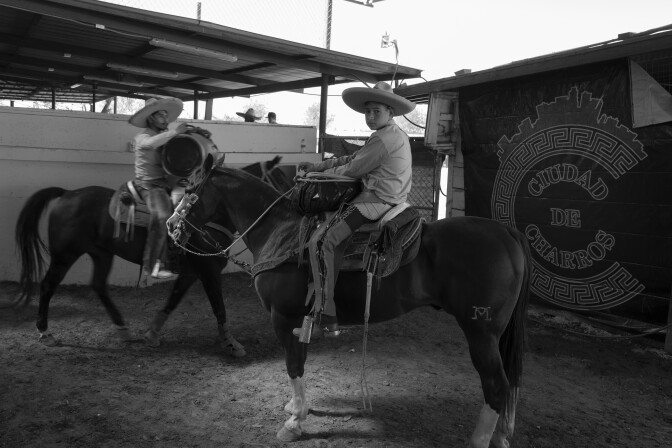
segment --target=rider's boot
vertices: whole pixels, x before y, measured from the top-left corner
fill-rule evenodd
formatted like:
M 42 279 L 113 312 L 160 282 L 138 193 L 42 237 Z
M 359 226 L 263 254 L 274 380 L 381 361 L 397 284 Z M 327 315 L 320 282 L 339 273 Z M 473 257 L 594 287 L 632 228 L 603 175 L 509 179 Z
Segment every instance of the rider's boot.
M 156 279 L 166 279 L 174 277 L 176 274 L 168 270 L 162 268 L 161 261 L 157 260 L 151 273 L 151 277 L 155 278 Z

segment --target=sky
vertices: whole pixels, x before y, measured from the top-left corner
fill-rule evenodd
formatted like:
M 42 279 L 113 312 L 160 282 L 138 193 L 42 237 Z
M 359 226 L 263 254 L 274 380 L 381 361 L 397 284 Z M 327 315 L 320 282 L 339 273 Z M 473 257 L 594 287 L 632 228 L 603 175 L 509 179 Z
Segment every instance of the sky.
M 423 79 L 407 80 L 408 84 L 449 77 L 460 69 L 482 70 L 516 61 L 611 40 L 624 32 L 640 32 L 672 24 L 672 0 L 504 0 L 385 0 L 376 2 L 372 8 L 342 0 L 332 0 L 330 49 L 340 52 L 392 63 L 396 60 L 394 47 L 381 48 L 381 40 L 384 33 L 397 42 L 399 64 L 423 70 Z M 200 2 L 200 20 L 324 48 L 327 40 L 327 0 L 184 0 L 104 0 L 113 3 L 196 19 Z M 263 104 L 267 111 L 276 111 L 280 123 L 303 124 L 306 108 L 319 101 L 319 89 L 307 89 L 304 94 L 292 93 L 267 94 L 249 98 L 217 99 L 213 107 L 213 117 L 235 116 L 235 112 L 243 112 L 251 101 Z M 354 130 L 368 130 L 361 115 L 343 105 L 340 95 L 342 89 L 362 84 L 347 84 L 329 87 L 328 115 L 334 115 L 333 132 L 345 135 Z M 193 111 L 193 106 L 186 106 L 184 111 Z

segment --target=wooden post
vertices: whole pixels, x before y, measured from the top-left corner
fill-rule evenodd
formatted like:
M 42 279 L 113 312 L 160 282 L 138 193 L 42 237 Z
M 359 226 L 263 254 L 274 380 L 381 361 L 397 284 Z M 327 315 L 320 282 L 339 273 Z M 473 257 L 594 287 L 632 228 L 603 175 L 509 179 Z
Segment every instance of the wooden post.
M 323 138 L 326 132 L 327 114 L 328 91 L 329 85 L 329 75 L 325 74 L 322 74 L 321 94 L 320 107 L 320 111 L 318 131 L 318 146 L 320 154 L 324 155 Z
M 213 99 L 207 99 L 206 102 L 204 119 L 207 120 L 212 120 Z
M 672 353 L 672 328 L 668 328 L 666 331 L 665 345 L 664 348 L 668 353 Z M 672 290 L 671 293 L 671 298 L 669 306 L 668 311 L 667 325 L 672 325 Z

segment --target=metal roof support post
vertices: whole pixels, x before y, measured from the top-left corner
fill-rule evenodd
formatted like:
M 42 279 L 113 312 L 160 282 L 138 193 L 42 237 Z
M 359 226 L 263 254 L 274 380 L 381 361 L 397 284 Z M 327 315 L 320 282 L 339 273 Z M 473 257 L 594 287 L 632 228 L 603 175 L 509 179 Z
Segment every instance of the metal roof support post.
M 117 114 L 117 109 L 118 97 L 116 96 L 114 96 L 113 101 L 113 113 L 116 114 Z
M 198 96 L 198 91 L 194 90 L 194 98 L 193 100 L 194 104 L 194 108 L 193 119 L 197 120 L 198 118 L 198 99 L 197 94 Z
M 207 120 L 212 120 L 213 99 L 207 99 L 206 101 L 205 110 L 205 114 L 204 119 Z
M 671 353 L 672 353 L 672 328 L 668 328 L 666 334 L 665 343 L 664 347 L 666 352 Z M 669 305 L 668 313 L 667 326 L 672 325 L 672 296 Z
M 55 88 L 56 87 L 52 86 L 51 91 L 51 96 L 52 102 L 51 109 L 56 109 L 56 95 Z
M 323 141 L 323 137 L 326 133 L 327 111 L 328 91 L 329 79 L 329 75 L 325 74 L 322 74 L 321 96 L 320 105 L 320 112 L 318 134 L 319 139 L 318 140 L 319 153 L 324 154 Z
M 92 99 L 91 112 L 95 112 L 96 94 L 97 84 L 94 82 L 92 85 Z

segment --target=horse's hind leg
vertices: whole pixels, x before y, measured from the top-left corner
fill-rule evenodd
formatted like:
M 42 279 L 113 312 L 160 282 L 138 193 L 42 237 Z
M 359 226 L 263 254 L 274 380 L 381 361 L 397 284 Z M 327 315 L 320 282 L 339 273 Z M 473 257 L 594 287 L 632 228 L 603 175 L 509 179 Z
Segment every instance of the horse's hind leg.
M 175 310 L 188 290 L 196 280 L 197 276 L 189 270 L 189 272 L 181 272 L 174 284 L 173 288 L 164 308 L 157 313 L 149 327 L 143 334 L 146 343 L 154 348 L 160 346 L 160 332 L 171 313 Z
M 499 432 L 493 437 L 499 418 L 503 413 L 509 386 L 504 370 L 499 351 L 497 338 L 492 335 L 473 336 L 467 337 L 472 361 L 481 378 L 481 383 L 485 399 L 485 403 L 481 410 L 477 424 L 470 440 L 470 448 L 488 448 L 491 442 L 496 448 L 508 448 L 509 444 L 504 435 Z
M 491 443 L 496 446 L 508 446 L 506 440 L 509 435 L 513 435 L 515 426 L 515 419 L 518 394 L 518 387 L 511 389 L 510 403 L 507 403 L 508 408 L 506 413 L 501 413 Z
M 91 285 L 103 304 L 108 314 L 115 325 L 118 337 L 124 341 L 128 341 L 132 340 L 130 333 L 124 322 L 122 315 L 112 301 L 109 295 L 107 284 L 108 277 L 112 267 L 113 259 L 113 255 L 109 253 L 90 253 L 94 264 L 93 275 Z
M 38 310 L 38 317 L 36 326 L 40 334 L 40 342 L 48 346 L 54 346 L 59 343 L 51 334 L 47 332 L 48 328 L 48 318 L 50 301 L 53 296 L 55 290 L 61 282 L 76 259 L 62 259 L 55 255 L 53 255 L 48 269 L 40 285 L 40 296 Z

